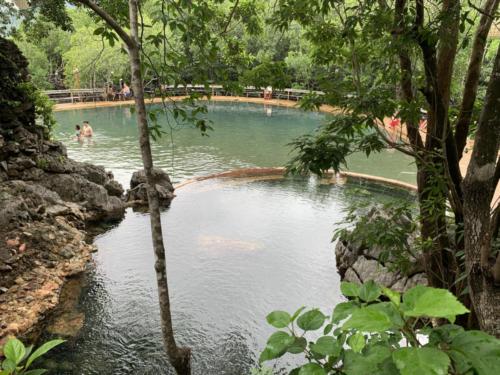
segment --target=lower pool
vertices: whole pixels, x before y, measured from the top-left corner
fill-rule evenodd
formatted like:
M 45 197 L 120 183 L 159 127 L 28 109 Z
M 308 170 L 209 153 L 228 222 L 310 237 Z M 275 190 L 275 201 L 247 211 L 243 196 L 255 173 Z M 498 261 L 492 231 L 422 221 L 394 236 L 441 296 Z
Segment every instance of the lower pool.
M 328 313 L 341 299 L 331 237 L 336 224 L 343 219 L 345 207 L 367 201 L 378 202 L 408 198 L 408 193 L 372 185 L 351 183 L 340 185 L 313 179 L 217 179 L 194 183 L 178 190 L 170 208 L 162 215 L 166 244 L 168 274 L 175 331 L 178 343 L 193 348 L 193 374 L 214 375 L 227 375 L 249 374 L 251 368 L 256 366 L 259 353 L 272 329 L 265 321 L 265 316 L 273 310 L 278 309 L 294 312 L 299 306 L 317 307 Z M 148 215 L 129 211 L 122 223 L 94 239 L 100 250 L 94 256 L 95 265 L 89 273 L 77 308 L 86 315 L 80 335 L 52 354 L 46 365 L 56 374 L 172 374 L 162 344 Z M 275 364 L 276 373 L 293 365 L 293 357 L 285 356 Z

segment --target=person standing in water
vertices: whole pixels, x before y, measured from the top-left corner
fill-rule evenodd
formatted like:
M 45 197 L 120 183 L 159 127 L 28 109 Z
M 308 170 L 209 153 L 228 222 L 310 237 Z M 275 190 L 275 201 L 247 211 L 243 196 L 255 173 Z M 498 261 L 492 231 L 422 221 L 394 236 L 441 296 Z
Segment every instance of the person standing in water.
M 79 141 L 81 141 L 83 137 L 83 132 L 79 124 L 76 124 L 75 127 L 75 131 L 73 139 Z
M 92 137 L 93 135 L 93 130 L 88 121 L 83 121 L 83 128 L 82 132 L 84 137 Z

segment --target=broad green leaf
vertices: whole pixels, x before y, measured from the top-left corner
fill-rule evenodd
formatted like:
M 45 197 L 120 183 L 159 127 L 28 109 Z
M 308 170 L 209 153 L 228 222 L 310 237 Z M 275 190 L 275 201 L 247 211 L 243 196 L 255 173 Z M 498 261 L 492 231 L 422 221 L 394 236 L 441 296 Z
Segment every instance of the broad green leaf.
M 313 309 L 301 315 L 297 320 L 297 325 L 305 331 L 309 331 L 318 329 L 323 326 L 326 318 L 324 314 L 317 309 Z
M 363 307 L 354 311 L 351 317 L 342 325 L 343 330 L 354 329 L 365 332 L 381 332 L 390 329 L 393 325 L 389 316 L 385 312 L 371 308 L 367 307 Z
M 451 342 L 449 354 L 453 360 L 457 371 L 461 374 L 473 369 L 475 375 L 496 375 L 500 374 L 500 340 L 481 331 L 465 331 L 454 336 Z
M 359 353 L 360 353 L 365 346 L 366 342 L 364 335 L 360 332 L 356 332 L 355 334 L 351 336 L 347 339 L 347 343 L 354 352 Z
M 279 357 L 279 355 L 278 355 L 267 348 L 265 348 L 261 353 L 259 357 L 259 363 L 261 364 L 266 361 L 274 359 Z
M 450 362 L 450 358 L 442 351 L 434 348 L 424 347 L 415 348 L 415 347 L 397 349 L 392 355 L 393 360 L 396 366 L 400 371 L 402 375 L 420 375 L 424 374 L 429 375 L 447 375 Z
M 350 282 L 346 282 L 342 281 L 340 287 L 341 291 L 344 296 L 349 297 L 359 297 L 360 285 L 355 283 Z
M 358 308 L 358 306 L 352 301 L 348 301 L 350 302 L 343 302 L 336 305 L 333 312 L 332 317 L 332 323 L 338 324 L 338 323 L 346 318 L 350 315 L 351 315 L 354 310 Z
M 294 342 L 289 346 L 288 347 L 287 351 L 290 353 L 295 354 L 302 353 L 305 349 L 307 345 L 307 340 L 303 337 L 295 337 Z
M 368 347 L 363 354 L 357 353 L 350 351 L 345 352 L 343 371 L 348 375 L 372 375 L 385 373 L 376 370 L 382 367 L 384 362 L 388 359 L 390 359 L 391 353 L 390 349 L 386 347 L 377 345 L 377 346 Z
M 23 358 L 26 352 L 26 349 L 23 343 L 19 340 L 15 338 L 11 339 L 9 339 L 3 348 L 4 353 L 5 357 L 15 363 L 16 365 L 20 363 L 20 362 Z
M 288 347 L 294 343 L 295 338 L 287 333 L 282 331 L 278 331 L 271 335 L 266 344 L 266 349 L 270 350 L 273 353 L 279 356 L 285 353 Z
M 379 297 L 381 293 L 381 288 L 372 280 L 370 280 L 361 285 L 361 286 L 359 290 L 359 298 L 364 301 L 366 302 L 370 302 L 374 301 Z
M 321 336 L 314 344 L 310 345 L 310 349 L 314 352 L 324 356 L 338 356 L 341 350 L 341 346 L 334 337 L 330 336 Z
M 407 291 L 403 296 L 403 302 L 401 305 L 401 309 L 404 313 L 405 316 L 414 317 L 422 316 L 440 318 L 446 318 L 450 320 L 449 318 L 469 312 L 469 310 L 450 292 L 444 289 L 440 289 L 419 285 Z
M 291 317 L 288 312 L 282 311 L 274 311 L 267 315 L 266 319 L 268 323 L 276 328 L 284 328 L 288 326 L 288 325 L 291 321 Z
M 451 343 L 452 339 L 457 335 L 465 331 L 463 327 L 451 324 L 445 324 L 447 325 L 438 326 L 432 329 L 428 332 L 418 332 L 429 335 L 429 346 L 437 346 L 443 343 L 447 344 L 447 345 Z
M 383 293 L 387 298 L 388 296 L 389 300 L 397 306 L 399 307 L 401 302 L 401 294 L 388 288 L 383 287 L 382 290 Z
M 8 358 L 6 358 L 2 363 L 2 369 L 7 371 L 9 374 L 16 370 L 16 363 L 12 360 Z
M 324 329 L 323 332 L 324 335 L 327 335 L 331 332 L 333 328 L 333 324 L 327 324 Z
M 26 369 L 30 366 L 32 362 L 52 349 L 57 346 L 65 342 L 65 340 L 57 339 L 56 340 L 52 340 L 45 343 L 35 350 L 28 359 L 25 366 Z
M 305 306 L 303 306 L 298 309 L 297 310 L 292 316 L 291 319 L 291 321 L 295 321 L 295 320 L 299 315 L 305 308 Z
M 367 309 L 372 310 L 377 310 L 382 312 L 388 316 L 395 327 L 403 327 L 405 323 L 401 316 L 400 312 L 395 305 L 390 302 L 381 302 L 379 303 L 373 304 L 366 307 Z
M 325 370 L 319 365 L 315 363 L 308 363 L 300 368 L 299 375 L 325 375 L 327 374 Z

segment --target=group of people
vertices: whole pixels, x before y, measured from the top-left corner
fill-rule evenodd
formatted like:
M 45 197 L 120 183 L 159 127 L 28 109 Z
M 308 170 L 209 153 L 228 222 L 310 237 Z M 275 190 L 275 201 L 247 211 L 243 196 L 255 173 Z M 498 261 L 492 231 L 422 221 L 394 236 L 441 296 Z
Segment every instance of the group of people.
M 132 92 L 129 86 L 121 79 L 120 78 L 119 89 L 115 90 L 113 83 L 109 83 L 106 85 L 105 92 L 107 100 L 111 101 L 117 99 L 121 100 L 125 100 L 131 98 L 132 96 Z
M 81 141 L 82 140 L 86 138 L 91 138 L 93 135 L 93 130 L 88 121 L 83 121 L 83 127 L 79 127 L 81 126 L 79 124 L 75 125 L 75 140 Z

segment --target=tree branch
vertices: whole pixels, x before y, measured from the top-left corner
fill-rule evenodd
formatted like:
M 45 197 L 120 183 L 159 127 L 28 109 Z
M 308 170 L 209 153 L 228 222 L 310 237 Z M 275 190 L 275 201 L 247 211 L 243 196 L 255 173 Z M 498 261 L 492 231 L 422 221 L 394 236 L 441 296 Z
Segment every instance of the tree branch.
M 234 16 L 236 10 L 239 4 L 239 0 L 236 0 L 234 5 L 232 9 L 228 19 L 226 23 L 222 32 L 222 34 L 226 34 L 226 33 L 231 22 Z
M 136 43 L 130 36 L 116 21 L 116 20 L 103 9 L 94 2 L 90 0 L 73 0 L 77 3 L 79 3 L 92 10 L 102 19 L 119 35 L 122 40 L 127 46 L 128 48 L 132 47 L 136 47 Z
M 465 147 L 472 115 L 475 100 L 476 100 L 478 84 L 486 45 L 487 37 L 493 21 L 493 17 L 497 10 L 500 0 L 487 0 L 481 13 L 482 15 L 474 38 L 471 56 L 466 76 L 462 101 L 458 118 L 456 125 L 455 138 L 458 160 L 462 158 L 464 147 Z
M 412 65 L 407 50 L 400 48 L 398 56 L 399 55 L 401 74 L 401 85 L 405 100 L 409 103 L 414 102 L 414 91 L 412 81 Z M 401 39 L 401 37 L 404 33 L 404 11 L 406 4 L 406 0 L 396 0 L 393 33 L 396 39 Z M 416 153 L 424 147 L 423 141 L 417 126 L 408 121 L 405 121 L 408 137 L 415 153 Z

